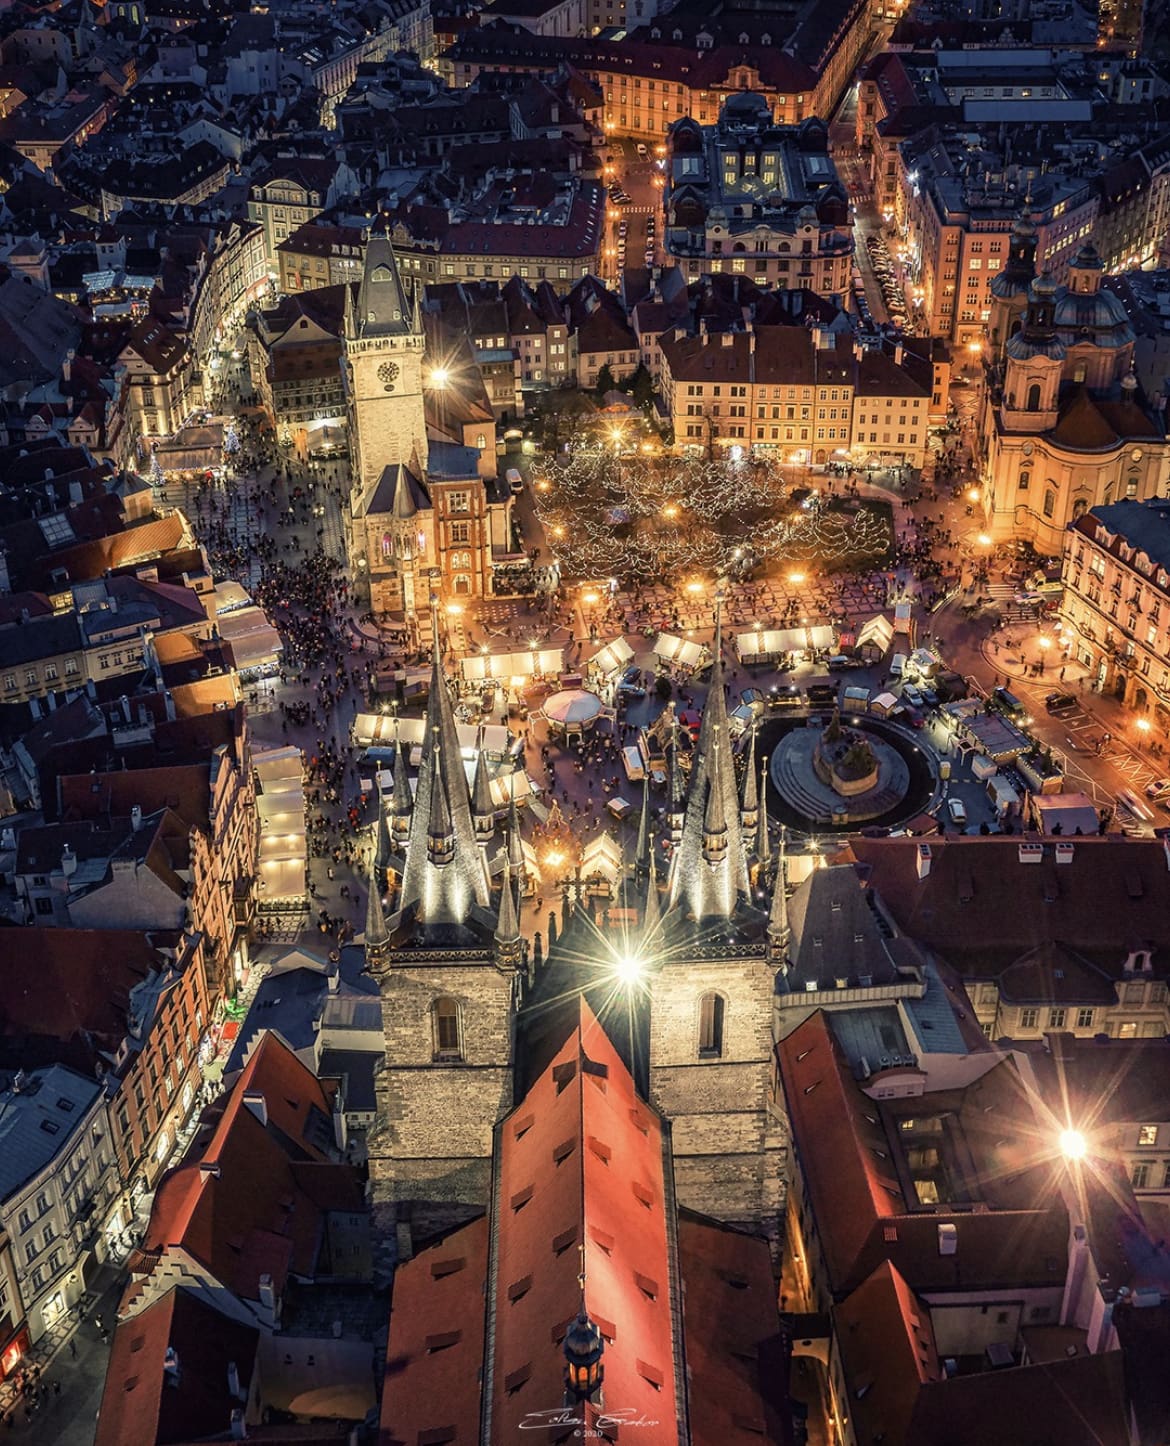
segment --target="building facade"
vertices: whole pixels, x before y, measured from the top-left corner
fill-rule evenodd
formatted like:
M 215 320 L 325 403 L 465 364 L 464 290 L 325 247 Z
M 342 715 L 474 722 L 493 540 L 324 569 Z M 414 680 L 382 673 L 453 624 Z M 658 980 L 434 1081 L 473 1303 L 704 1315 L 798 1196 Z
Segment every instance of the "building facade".
M 1069 269 L 1067 285 L 1058 285 L 1050 275 L 1034 275 L 1034 229 L 1026 215 L 1017 222 L 1008 266 L 993 287 L 989 334 L 992 339 L 981 431 L 986 529 L 994 540 L 1028 540 L 1042 553 L 1058 557 L 1063 551 L 1069 524 L 1093 507 L 1164 495 L 1170 464 L 1163 417 L 1141 397 L 1133 368 L 1135 332 L 1120 298 L 1101 287 L 1102 264 L 1093 247 L 1081 247 Z
M 1159 496 L 1143 502 L 1123 499 L 1089 509 L 1071 525 L 1063 562 L 1062 629 L 1078 661 L 1090 669 L 1096 688 L 1115 694 L 1163 735 L 1170 729 L 1170 502 Z
M 823 296 L 848 294 L 854 242 L 848 200 L 829 152 L 827 129 L 822 121 L 809 119 L 797 126 L 777 126 L 764 96 L 749 92 L 725 99 L 716 125 L 704 127 L 689 118 L 676 123 L 668 133 L 663 246 L 692 282 L 710 271 L 747 275 L 759 286 L 803 287 Z

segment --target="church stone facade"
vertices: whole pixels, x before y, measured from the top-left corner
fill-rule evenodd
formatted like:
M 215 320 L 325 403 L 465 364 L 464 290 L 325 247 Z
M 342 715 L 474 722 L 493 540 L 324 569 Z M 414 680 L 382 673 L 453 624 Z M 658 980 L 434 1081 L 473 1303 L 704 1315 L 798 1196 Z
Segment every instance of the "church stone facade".
M 515 809 L 498 835 L 481 756 L 471 790 L 458 751 L 437 643 L 417 791 L 396 774 L 391 824 L 381 818 L 366 932 L 367 960 L 382 990 L 386 1056 L 378 1087 L 378 1121 L 368 1144 L 373 1205 L 385 1229 L 404 1224 L 425 1235 L 486 1208 L 497 1125 L 543 1067 L 560 1015 L 584 995 L 641 1081 L 643 1094 L 671 1121 L 676 1191 L 679 1204 L 759 1230 L 778 1240 L 782 1210 L 787 1124 L 773 1097 L 773 1012 L 776 974 L 784 954 L 785 877 L 781 861 L 769 915 L 755 905 L 771 878 L 766 818 L 760 829 L 753 753 L 740 787 L 732 763 L 718 643 L 711 688 L 685 798 L 677 801 L 679 838 L 665 892 L 660 894 L 649 829 L 644 818 L 626 900 L 638 921 L 621 948 L 634 948 L 643 962 L 643 979 L 627 994 L 615 986 L 618 934 L 568 887 L 559 929 L 530 950 L 521 936 L 517 899 L 522 863 Z

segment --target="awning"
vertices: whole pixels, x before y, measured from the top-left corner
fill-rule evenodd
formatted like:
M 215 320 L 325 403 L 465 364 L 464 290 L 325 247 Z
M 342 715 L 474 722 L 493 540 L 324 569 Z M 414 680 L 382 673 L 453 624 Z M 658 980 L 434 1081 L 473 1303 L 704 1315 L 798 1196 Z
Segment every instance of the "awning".
M 736 651 L 741 659 L 748 657 L 778 657 L 787 653 L 803 651 L 807 649 L 821 649 L 834 647 L 833 629 L 827 625 L 782 629 L 774 629 L 738 634 L 736 638 Z
M 515 679 L 525 679 L 535 674 L 559 675 L 563 662 L 563 649 L 545 649 L 503 654 L 472 655 L 459 659 L 460 674 L 464 681 L 510 682 Z
M 266 665 L 278 663 L 284 647 L 279 632 L 271 625 L 262 609 L 250 604 L 217 616 L 216 625 L 221 638 L 231 654 L 235 667 L 241 672 Z
M 634 656 L 634 651 L 624 636 L 618 636 L 601 648 L 588 662 L 589 666 L 606 673 L 612 673 L 629 663 Z
M 421 747 L 425 732 L 425 720 L 418 718 L 400 718 L 397 724 L 397 736 L 394 719 L 388 713 L 359 713 L 355 719 L 353 730 L 355 744 L 362 748 L 390 751 L 394 746 L 396 736 L 400 737 L 404 748 L 409 752 Z M 508 730 L 504 725 L 492 724 L 480 726 L 456 723 L 456 732 L 465 762 L 475 759 L 479 739 L 488 754 L 503 757 L 508 750 Z
M 865 621 L 860 627 L 857 634 L 857 647 L 872 646 L 883 654 L 888 650 L 892 643 L 894 635 L 893 622 L 882 612 Z
M 692 669 L 698 668 L 708 656 L 708 650 L 706 646 L 662 632 L 656 640 L 653 650 L 656 656 Z

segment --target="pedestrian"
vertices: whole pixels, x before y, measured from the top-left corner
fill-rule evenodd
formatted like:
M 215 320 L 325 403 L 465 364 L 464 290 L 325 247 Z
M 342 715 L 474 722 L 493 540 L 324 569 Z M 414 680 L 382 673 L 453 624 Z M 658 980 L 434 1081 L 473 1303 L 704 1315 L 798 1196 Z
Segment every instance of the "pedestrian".
M 75 1339 L 71 1337 L 69 1342 L 70 1354 L 72 1359 L 76 1359 L 77 1355 L 77 1349 Z
M 55 1396 L 59 1396 L 61 1391 L 61 1384 L 59 1379 L 55 1379 L 53 1382 L 53 1392 Z

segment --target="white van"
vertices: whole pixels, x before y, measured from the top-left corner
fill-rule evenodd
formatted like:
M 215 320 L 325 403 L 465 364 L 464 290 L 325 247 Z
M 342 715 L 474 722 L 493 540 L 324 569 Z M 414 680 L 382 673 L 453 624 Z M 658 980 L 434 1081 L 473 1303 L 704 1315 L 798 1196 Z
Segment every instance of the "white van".
M 636 746 L 627 746 L 622 749 L 623 764 L 628 779 L 632 782 L 644 781 L 645 772 L 640 751 Z
M 645 158 L 648 154 L 647 145 L 643 142 L 638 142 L 636 147 L 638 155 Z
M 901 678 L 908 659 L 906 653 L 898 653 L 893 656 L 889 666 L 889 676 L 892 678 Z
M 506 480 L 513 495 L 518 495 L 522 493 L 524 484 L 521 473 L 515 468 L 507 468 L 505 474 Z

